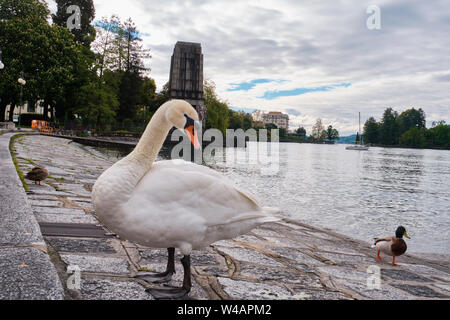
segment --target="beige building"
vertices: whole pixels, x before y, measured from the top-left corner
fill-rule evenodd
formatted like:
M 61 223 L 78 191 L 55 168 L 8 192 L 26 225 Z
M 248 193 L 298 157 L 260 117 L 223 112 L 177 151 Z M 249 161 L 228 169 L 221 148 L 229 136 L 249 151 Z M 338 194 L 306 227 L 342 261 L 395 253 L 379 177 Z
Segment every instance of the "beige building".
M 43 108 L 39 102 L 34 105 L 27 103 L 29 102 L 24 102 L 22 106 L 20 108 L 17 104 L 14 109 L 14 113 L 13 118 L 15 123 L 16 121 L 17 123 L 19 114 L 32 113 L 38 113 L 43 114 Z M 10 112 L 10 106 L 8 105 L 5 110 L 5 120 L 8 121 Z
M 253 121 L 261 121 L 265 124 L 270 123 L 274 124 L 279 128 L 283 128 L 287 130 L 289 129 L 289 117 L 288 115 L 281 112 L 272 112 L 264 113 L 260 111 L 257 111 L 252 114 Z

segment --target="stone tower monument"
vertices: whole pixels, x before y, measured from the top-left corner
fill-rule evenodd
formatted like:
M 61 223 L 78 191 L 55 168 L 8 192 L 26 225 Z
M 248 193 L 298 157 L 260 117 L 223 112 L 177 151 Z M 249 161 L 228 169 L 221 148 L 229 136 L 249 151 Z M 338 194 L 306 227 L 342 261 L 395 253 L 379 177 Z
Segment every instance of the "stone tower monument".
M 200 43 L 182 42 L 178 41 L 175 46 L 171 61 L 169 88 L 169 94 L 171 99 L 182 99 L 187 101 L 197 110 L 204 129 L 206 120 L 206 107 L 203 98 L 203 55 Z

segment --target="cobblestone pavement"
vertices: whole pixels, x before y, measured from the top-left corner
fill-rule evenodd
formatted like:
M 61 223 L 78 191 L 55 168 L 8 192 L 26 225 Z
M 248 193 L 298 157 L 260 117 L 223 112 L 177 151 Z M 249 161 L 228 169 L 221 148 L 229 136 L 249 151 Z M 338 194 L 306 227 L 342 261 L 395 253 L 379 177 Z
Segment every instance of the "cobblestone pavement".
M 377 263 L 375 250 L 367 243 L 291 221 L 285 221 L 263 225 L 248 234 L 231 240 L 217 242 L 204 250 L 192 252 L 193 289 L 190 294 L 191 299 L 450 299 L 450 270 L 448 256 L 440 256 L 435 259 L 431 256 L 423 258 L 406 255 L 396 259 L 400 266 L 391 266 L 387 257 L 384 263 Z M 153 299 L 144 289 L 155 285 L 133 278 L 138 266 L 144 266 L 153 270 L 164 271 L 166 262 L 166 250 L 146 248 L 114 237 L 104 238 L 45 236 L 48 251 L 64 286 L 66 299 Z M 21 171 L 26 172 L 37 164 L 45 166 L 51 175 L 41 186 L 29 182 L 28 200 L 39 223 L 68 223 L 99 224 L 90 201 L 90 191 L 96 179 L 112 162 L 98 154 L 94 155 L 69 140 L 39 135 L 21 137 L 14 143 Z M 81 286 L 79 290 L 68 290 L 66 267 L 75 265 L 81 269 Z M 375 275 L 371 271 L 381 271 L 380 287 L 371 288 L 368 284 Z M 180 286 L 183 272 L 178 259 L 177 272 L 170 284 Z

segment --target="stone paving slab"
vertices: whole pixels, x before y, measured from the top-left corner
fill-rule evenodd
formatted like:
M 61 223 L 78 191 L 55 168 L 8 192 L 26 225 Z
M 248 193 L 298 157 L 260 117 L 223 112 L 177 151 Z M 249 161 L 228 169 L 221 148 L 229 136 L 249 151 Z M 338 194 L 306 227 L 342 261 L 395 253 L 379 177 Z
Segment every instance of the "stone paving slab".
M 74 223 L 83 224 L 85 223 L 90 224 L 97 224 L 98 222 L 93 216 L 84 214 L 71 214 L 51 213 L 36 213 L 35 216 L 39 223 L 45 222 L 50 223 Z
M 0 249 L 0 300 L 59 300 L 64 298 L 63 289 L 57 273 L 47 254 L 40 251 L 34 248 L 13 248 L 3 249 Z
M 121 274 L 129 274 L 129 264 L 126 260 L 122 258 L 108 257 L 101 257 L 88 255 L 68 254 L 61 254 L 61 259 L 69 266 L 79 266 L 82 272 L 100 273 Z
M 287 219 L 276 223 L 266 224 L 234 239 L 219 241 L 207 248 L 192 253 L 191 260 L 194 287 L 189 295 L 192 299 L 294 299 L 302 300 L 369 299 L 449 299 L 450 273 L 450 263 L 441 257 L 416 257 L 408 254 L 396 259 L 400 266 L 394 267 L 387 262 L 379 263 L 376 259 L 376 252 L 368 243 Z M 156 271 L 162 271 L 166 268 L 167 250 L 148 248 L 117 238 L 102 239 L 86 238 L 74 238 L 53 236 L 44 238 L 62 267 L 58 268 L 60 279 L 66 278 L 65 269 L 70 265 L 78 265 L 81 269 L 81 287 L 78 291 L 81 299 L 131 299 L 148 300 L 153 298 L 145 292 L 145 288 L 159 286 L 133 277 L 140 265 Z M 42 186 L 30 185 L 32 192 L 28 196 L 33 202 L 36 218 L 55 221 L 61 219 L 69 223 L 76 223 L 75 217 L 89 218 L 92 224 L 99 224 L 95 218 L 89 192 L 93 182 L 112 162 L 105 157 L 94 154 L 65 139 L 43 136 L 27 136 L 18 140 L 17 149 L 20 156 L 51 169 L 51 177 L 44 182 Z M 373 274 L 367 271 L 369 267 L 380 269 L 380 288 L 371 290 L 366 283 Z M 183 273 L 179 260 L 182 256 L 176 251 L 176 272 L 170 284 L 176 286 L 181 286 Z M 26 169 L 28 161 L 24 160 L 20 164 Z

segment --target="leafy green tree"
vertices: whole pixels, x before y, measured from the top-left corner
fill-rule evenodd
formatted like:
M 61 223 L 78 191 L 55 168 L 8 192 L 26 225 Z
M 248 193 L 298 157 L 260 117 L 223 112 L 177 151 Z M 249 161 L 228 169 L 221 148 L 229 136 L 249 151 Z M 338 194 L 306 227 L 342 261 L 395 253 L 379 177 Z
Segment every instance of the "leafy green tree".
M 243 128 L 244 126 L 244 117 L 242 113 L 234 111 L 230 109 L 228 111 L 228 128 L 231 129 L 236 129 Z
M 77 42 L 82 44 L 88 48 L 92 42 L 95 38 L 95 28 L 91 24 L 95 17 L 95 9 L 94 5 L 93 0 L 56 0 L 57 5 L 57 9 L 56 16 L 54 13 L 52 16 L 54 23 L 62 27 L 66 28 L 68 20 L 75 13 L 67 13 L 67 9 L 74 4 L 80 8 L 80 28 L 73 28 L 71 31 L 74 35 Z
M 243 130 L 245 131 L 249 129 L 254 127 L 253 120 L 252 116 L 251 115 L 247 113 L 243 113 Z
M 329 125 L 326 131 L 326 135 L 327 139 L 331 141 L 339 139 L 339 134 L 338 130 L 332 127 L 332 125 Z
M 133 72 L 119 71 L 120 79 L 120 83 L 118 95 L 119 101 L 119 107 L 118 111 L 117 116 L 118 121 L 122 121 L 125 119 L 135 119 L 137 114 L 138 106 L 140 99 L 141 90 L 140 89 L 143 81 L 139 74 Z
M 99 86 L 94 82 L 90 82 L 81 88 L 80 94 L 83 96 L 80 106 L 73 111 L 76 113 L 81 114 L 84 121 L 87 125 L 94 124 L 95 130 L 103 130 L 107 124 L 112 122 L 116 114 L 119 103 L 113 87 L 106 85 Z
M 206 129 L 213 128 L 219 129 L 225 136 L 226 130 L 228 127 L 229 115 L 229 111 L 228 107 L 225 102 L 220 101 L 215 91 L 215 84 L 211 81 L 205 81 L 204 86 L 204 97 L 206 108 Z
M 297 128 L 296 131 L 295 131 L 298 136 L 302 139 L 304 139 L 306 136 L 306 132 L 305 128 L 301 126 L 302 127 Z
M 427 146 L 427 141 L 425 135 L 425 129 L 423 128 L 412 127 L 402 134 L 399 140 L 399 143 L 404 146 L 410 147 L 423 148 Z
M 2 60 L 5 66 L 0 72 L 0 121 L 4 121 L 6 106 L 10 103 L 10 109 L 9 120 L 13 121 L 13 114 L 15 107 L 20 101 L 20 86 L 17 81 L 22 70 L 27 81 L 27 85 L 23 89 L 23 101 L 28 100 L 35 100 L 38 92 L 39 82 L 37 75 L 40 67 L 39 62 L 35 57 L 39 57 L 39 53 L 35 53 L 32 49 L 40 49 L 34 46 L 44 39 L 42 32 L 47 26 L 46 20 L 50 13 L 46 4 L 36 0 L 0 0 L 0 48 L 2 51 Z
M 421 129 L 426 127 L 426 120 L 424 111 L 420 108 L 418 110 L 413 108 L 407 110 L 402 112 L 398 117 L 398 121 L 399 131 L 400 135 L 405 132 L 414 127 Z
M 38 0 L 0 0 L 0 18 L 1 22 L 12 19 L 23 19 L 25 18 L 30 21 L 39 23 L 46 20 L 49 16 L 50 12 L 46 3 Z
M 450 149 L 450 125 L 445 124 L 445 122 L 441 122 L 441 123 L 427 130 L 427 140 L 430 145 L 434 147 L 444 148 L 446 149 Z
M 380 143 L 384 145 L 394 145 L 398 144 L 399 136 L 399 130 L 397 118 L 398 118 L 398 113 L 391 108 L 387 108 L 384 112 L 382 118 L 380 129 Z
M 372 144 L 378 143 L 379 124 L 376 121 L 373 117 L 370 117 L 365 123 L 363 129 L 363 133 L 364 141 L 367 143 L 374 143 Z
M 49 110 L 53 119 L 54 118 L 57 101 L 61 101 L 71 83 L 79 80 L 76 70 L 80 68 L 81 46 L 75 43 L 73 37 L 66 28 L 55 25 L 48 25 L 47 19 L 49 12 L 44 4 L 37 1 L 26 0 L 22 2 L 9 1 L 10 9 L 11 14 L 6 21 L 0 22 L 0 46 L 5 54 L 3 58 L 7 67 L 1 72 L 0 87 L 4 88 L 1 99 L 12 103 L 9 117 L 12 117 L 14 107 L 20 100 L 19 96 L 20 88 L 16 81 L 22 71 L 27 82 L 23 89 L 23 101 L 36 101 L 40 99 L 44 99 L 44 116 L 47 117 Z M 65 103 L 60 106 L 66 107 Z M 17 14 L 22 12 L 26 14 Z
M 125 53 L 124 57 L 125 65 L 125 71 L 130 72 L 141 74 L 141 73 L 150 70 L 144 67 L 144 61 L 152 57 L 151 56 L 148 49 L 143 49 L 142 40 L 137 29 L 135 24 L 130 17 L 123 23 L 123 35 L 125 47 Z

